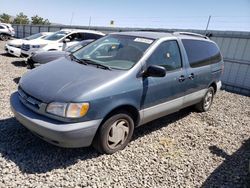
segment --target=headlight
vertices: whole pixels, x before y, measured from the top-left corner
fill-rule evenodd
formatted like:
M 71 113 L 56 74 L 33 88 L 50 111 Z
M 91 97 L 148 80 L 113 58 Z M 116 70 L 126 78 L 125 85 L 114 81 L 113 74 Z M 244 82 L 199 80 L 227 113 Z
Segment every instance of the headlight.
M 84 116 L 87 112 L 89 108 L 89 103 L 68 103 L 52 102 L 47 106 L 46 110 L 48 113 L 63 117 L 72 118 L 78 118 Z
M 38 45 L 32 45 L 32 48 L 40 48 L 42 46 Z

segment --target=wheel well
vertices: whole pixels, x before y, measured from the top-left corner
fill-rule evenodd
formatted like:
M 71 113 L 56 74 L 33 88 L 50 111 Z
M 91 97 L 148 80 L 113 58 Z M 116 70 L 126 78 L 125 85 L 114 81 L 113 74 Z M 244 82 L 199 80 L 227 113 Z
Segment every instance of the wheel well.
M 130 105 L 124 105 L 117 107 L 107 114 L 103 120 L 102 123 L 106 121 L 108 118 L 120 111 L 124 111 L 129 113 L 129 114 L 133 120 L 135 124 L 135 128 L 138 125 L 140 118 L 139 112 L 138 111 L 134 106 Z
M 214 82 L 210 84 L 209 87 L 213 87 L 215 94 L 217 90 L 217 86 L 215 82 Z

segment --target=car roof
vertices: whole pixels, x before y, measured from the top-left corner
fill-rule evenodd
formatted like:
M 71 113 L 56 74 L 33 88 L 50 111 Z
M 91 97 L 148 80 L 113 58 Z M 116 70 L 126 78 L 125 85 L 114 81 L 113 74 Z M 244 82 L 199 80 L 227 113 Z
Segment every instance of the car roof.
M 111 33 L 113 34 L 120 35 L 133 36 L 140 37 L 144 38 L 157 39 L 165 37 L 169 37 L 168 36 L 170 37 L 174 35 L 172 33 L 162 32 L 156 32 L 140 31 L 130 31 L 128 32 L 121 32 Z
M 128 32 L 120 32 L 112 33 L 110 34 L 123 35 L 132 36 L 146 38 L 154 39 L 154 40 L 167 37 L 174 37 L 184 39 L 192 39 L 210 41 L 208 37 L 196 33 L 184 32 L 172 32 L 174 33 L 166 32 L 148 31 L 130 31 Z
M 0 23 L 0 25 L 11 27 L 12 27 L 12 25 L 7 23 Z
M 70 33 L 79 32 L 90 33 L 102 35 L 106 35 L 105 34 L 99 31 L 90 30 L 76 29 L 63 29 L 60 31 L 72 32 Z

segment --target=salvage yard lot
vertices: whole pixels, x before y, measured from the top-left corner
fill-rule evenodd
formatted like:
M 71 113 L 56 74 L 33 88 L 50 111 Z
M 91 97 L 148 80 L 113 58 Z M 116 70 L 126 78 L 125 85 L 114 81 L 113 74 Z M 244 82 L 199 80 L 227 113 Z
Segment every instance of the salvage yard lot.
M 4 42 L 0 41 L 0 140 L 0 187 L 15 187 L 19 186 L 30 187 L 82 187 L 86 186 L 93 187 L 204 187 L 222 186 L 229 187 L 245 187 L 250 180 L 248 173 L 250 154 L 250 98 L 248 97 L 221 91 L 216 95 L 211 111 L 204 113 L 198 113 L 193 108 L 189 108 L 147 124 L 136 129 L 132 141 L 124 150 L 111 155 L 100 155 L 93 148 L 65 149 L 50 145 L 33 135 L 16 121 L 10 109 L 9 100 L 10 96 L 17 88 L 19 78 L 28 71 L 25 66 L 24 59 L 8 56 L 4 51 Z

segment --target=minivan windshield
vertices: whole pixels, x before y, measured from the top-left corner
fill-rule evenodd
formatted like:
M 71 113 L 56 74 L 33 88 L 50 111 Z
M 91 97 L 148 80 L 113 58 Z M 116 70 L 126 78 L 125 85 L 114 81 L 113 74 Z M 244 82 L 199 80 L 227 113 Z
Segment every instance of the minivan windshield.
M 51 35 L 49 35 L 43 39 L 47 40 L 50 40 L 55 41 L 60 39 L 67 35 L 69 32 L 63 31 L 59 31 Z
M 35 34 L 25 38 L 27 40 L 31 40 L 36 39 L 42 36 L 42 34 L 40 33 L 36 33 L 38 34 Z
M 115 34 L 111 34 L 100 39 L 73 53 L 74 57 L 81 60 L 88 60 L 111 68 L 118 69 L 127 70 L 134 66 L 139 60 L 143 55 L 148 48 L 154 41 L 153 39 L 125 35 Z

